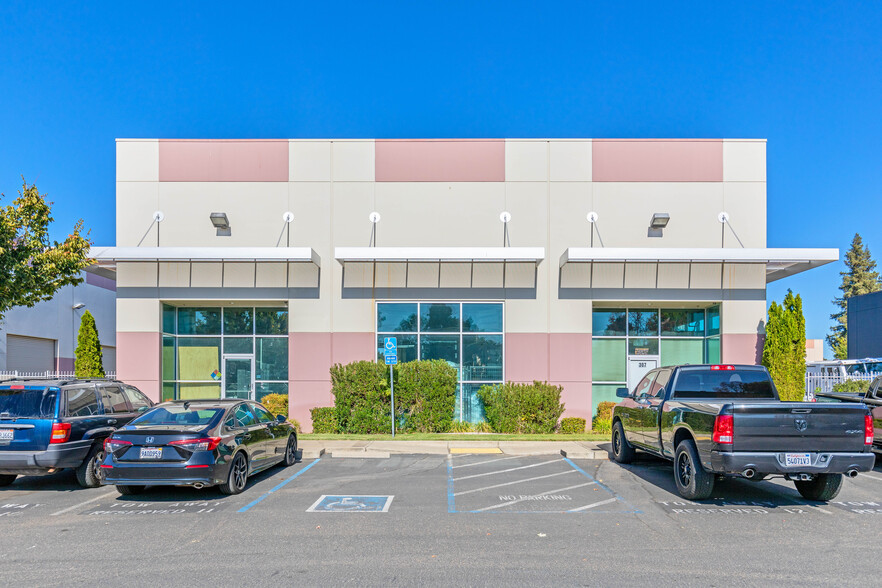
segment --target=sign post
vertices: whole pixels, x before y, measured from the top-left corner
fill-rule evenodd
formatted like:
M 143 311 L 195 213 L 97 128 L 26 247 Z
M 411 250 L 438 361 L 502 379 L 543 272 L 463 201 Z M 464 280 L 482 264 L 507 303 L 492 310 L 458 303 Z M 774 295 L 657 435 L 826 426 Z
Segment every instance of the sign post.
M 397 337 L 386 337 L 384 340 L 384 354 L 385 364 L 390 367 L 390 382 L 391 404 L 392 430 L 393 439 L 395 435 L 395 414 L 394 391 L 394 367 L 397 363 Z

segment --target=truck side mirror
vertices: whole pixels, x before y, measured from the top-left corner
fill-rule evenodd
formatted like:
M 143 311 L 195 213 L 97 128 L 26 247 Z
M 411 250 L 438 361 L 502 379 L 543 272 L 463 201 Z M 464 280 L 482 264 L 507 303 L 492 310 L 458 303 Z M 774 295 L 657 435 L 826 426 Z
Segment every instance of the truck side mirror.
M 620 387 L 616 389 L 616 396 L 619 398 L 628 398 L 630 395 L 628 388 L 624 387 Z

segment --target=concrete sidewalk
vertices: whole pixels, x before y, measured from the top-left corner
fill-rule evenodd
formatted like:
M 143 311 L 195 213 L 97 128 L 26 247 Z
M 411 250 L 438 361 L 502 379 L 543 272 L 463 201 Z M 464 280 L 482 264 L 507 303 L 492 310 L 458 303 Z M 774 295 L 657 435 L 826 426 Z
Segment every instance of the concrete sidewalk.
M 507 441 L 477 440 L 471 441 L 466 440 L 446 441 L 396 441 L 384 440 L 380 441 L 360 440 L 301 440 L 299 445 L 303 452 L 302 459 L 314 459 L 324 455 L 334 457 L 387 458 L 393 455 L 428 454 L 445 455 L 449 453 L 481 453 L 530 456 L 541 455 L 559 455 L 575 459 L 607 459 L 606 443 L 589 441 Z

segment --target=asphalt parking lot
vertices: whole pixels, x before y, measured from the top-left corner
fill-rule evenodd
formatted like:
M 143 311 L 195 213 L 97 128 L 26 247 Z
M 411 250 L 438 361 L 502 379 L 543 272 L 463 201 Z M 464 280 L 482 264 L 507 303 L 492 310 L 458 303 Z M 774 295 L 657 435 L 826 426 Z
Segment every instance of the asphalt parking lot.
M 882 515 L 882 467 L 846 482 L 837 500 L 827 504 L 805 502 L 789 482 L 719 482 L 712 500 L 688 502 L 676 495 L 669 463 L 645 456 L 628 467 L 604 460 L 572 460 L 561 457 L 466 453 L 447 455 L 394 455 L 387 459 L 335 458 L 306 459 L 289 468 L 275 468 L 253 478 L 243 494 L 226 497 L 214 489 L 150 488 L 141 496 L 121 496 L 111 487 L 80 489 L 70 471 L 46 477 L 23 477 L 0 492 L 0 572 L 6 585 L 221 585 L 272 582 L 303 585 L 633 585 L 639 584 L 734 585 L 877 584 L 880 567 L 874 554 Z

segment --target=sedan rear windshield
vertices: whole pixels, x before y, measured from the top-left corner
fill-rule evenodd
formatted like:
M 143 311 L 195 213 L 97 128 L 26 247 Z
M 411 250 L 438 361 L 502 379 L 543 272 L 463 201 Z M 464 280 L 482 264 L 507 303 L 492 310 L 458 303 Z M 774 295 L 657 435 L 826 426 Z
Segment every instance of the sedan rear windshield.
M 57 395 L 57 389 L 45 388 L 15 389 L 7 387 L 0 389 L 0 418 L 54 418 Z
M 774 399 L 775 395 L 772 386 L 771 380 L 765 371 L 759 370 L 737 370 L 682 370 L 678 376 L 675 384 L 674 395 L 679 398 L 751 398 Z
M 185 408 L 182 406 L 166 406 L 155 408 L 130 422 L 131 424 L 166 425 L 206 425 L 212 422 L 219 414 L 223 413 L 223 409 L 217 408 Z

